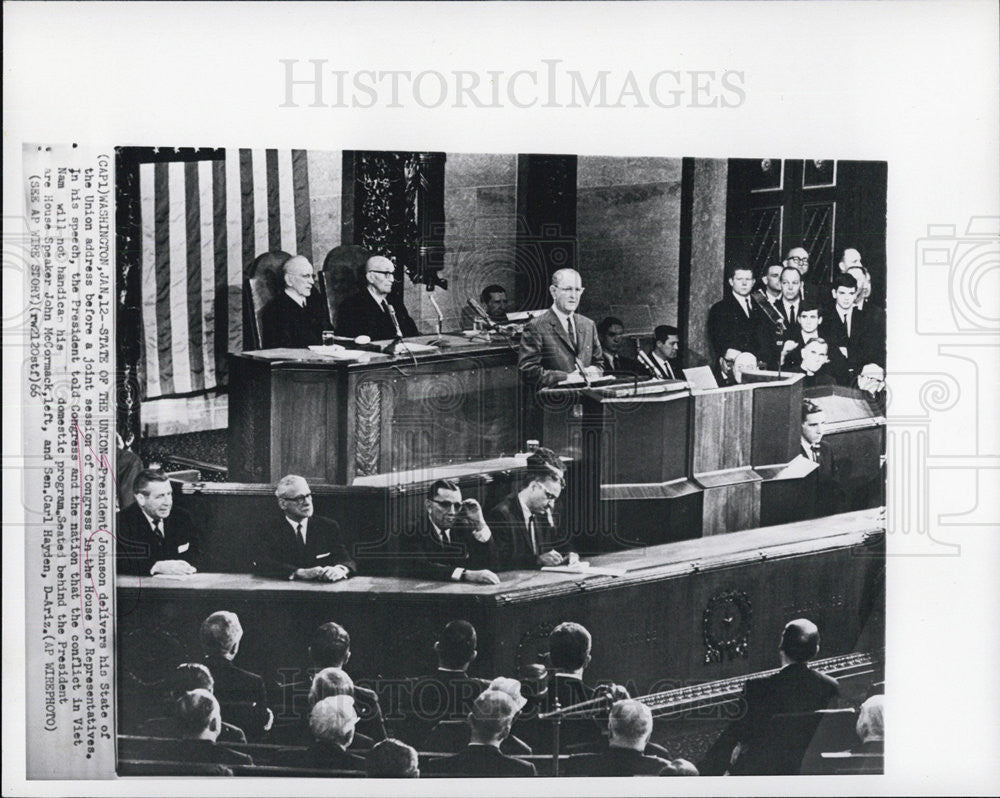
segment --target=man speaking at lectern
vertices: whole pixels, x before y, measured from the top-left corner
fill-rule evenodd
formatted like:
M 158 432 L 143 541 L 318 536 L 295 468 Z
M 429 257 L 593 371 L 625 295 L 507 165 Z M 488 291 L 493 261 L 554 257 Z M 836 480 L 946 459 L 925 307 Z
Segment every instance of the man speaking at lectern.
M 374 340 L 386 340 L 420 335 L 417 327 L 405 308 L 401 298 L 394 298 L 390 296 L 395 280 L 395 267 L 387 257 L 373 256 L 366 261 L 363 288 L 348 298 L 339 307 L 336 331 L 338 335 L 352 338 L 365 335 Z
M 526 381 L 539 387 L 548 387 L 564 381 L 574 371 L 588 379 L 602 376 L 604 363 L 603 353 L 594 322 L 576 312 L 583 290 L 580 273 L 566 267 L 553 273 L 549 290 L 553 298 L 552 307 L 545 313 L 531 321 L 524 329 L 521 340 L 518 367 Z

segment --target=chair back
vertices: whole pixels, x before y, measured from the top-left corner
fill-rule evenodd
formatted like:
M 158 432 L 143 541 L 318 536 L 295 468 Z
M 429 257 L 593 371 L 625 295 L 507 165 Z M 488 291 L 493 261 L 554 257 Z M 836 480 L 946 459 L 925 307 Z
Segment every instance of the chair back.
M 281 289 L 283 283 L 282 266 L 292 256 L 283 251 L 269 251 L 257 256 L 253 262 L 246 268 L 243 288 L 244 350 L 254 350 L 262 348 L 263 340 L 261 317 L 264 308 Z
M 370 250 L 358 245 L 343 245 L 331 249 L 326 256 L 319 277 L 319 281 L 324 290 L 331 321 L 335 329 L 337 324 L 337 310 L 341 302 L 347 297 L 355 293 L 363 283 L 364 267 L 366 262 L 373 254 Z

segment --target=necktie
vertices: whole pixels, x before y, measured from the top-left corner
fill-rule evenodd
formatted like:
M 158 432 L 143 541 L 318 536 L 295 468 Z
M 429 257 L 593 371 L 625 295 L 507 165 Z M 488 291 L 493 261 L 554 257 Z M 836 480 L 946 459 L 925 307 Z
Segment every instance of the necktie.
M 530 516 L 528 526 L 530 539 L 531 543 L 532 553 L 537 556 L 539 552 L 536 533 L 536 519 L 534 515 Z
M 813 444 L 811 447 L 812 456 L 812 460 L 818 464 L 820 460 L 820 444 Z
M 745 297 L 741 300 L 744 307 L 744 310 L 748 318 L 751 314 L 751 309 L 750 300 Z
M 850 338 L 851 334 L 850 323 L 850 311 L 847 311 L 842 314 L 842 319 L 845 329 L 847 337 Z
M 162 541 L 165 536 L 164 531 L 162 525 L 162 520 L 158 519 L 154 522 L 153 528 L 158 537 Z
M 574 349 L 578 349 L 578 344 L 575 324 L 573 315 L 567 316 L 567 322 L 569 337 Z
M 669 379 L 674 379 L 675 377 L 671 366 L 669 361 L 664 361 L 665 368 L 666 372 L 666 377 Z
M 610 353 L 605 353 L 605 359 L 607 363 L 608 367 L 610 371 L 615 371 L 614 356 Z
M 306 540 L 305 533 L 302 522 L 296 523 L 296 534 L 300 543 L 304 548 L 306 545 Z

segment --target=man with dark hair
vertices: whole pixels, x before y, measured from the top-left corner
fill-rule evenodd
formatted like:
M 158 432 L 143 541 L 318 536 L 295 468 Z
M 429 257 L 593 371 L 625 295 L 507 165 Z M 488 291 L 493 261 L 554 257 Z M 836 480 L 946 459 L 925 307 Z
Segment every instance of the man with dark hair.
M 731 289 L 724 298 L 710 308 L 708 319 L 708 333 L 715 359 L 724 356 L 728 350 L 745 351 L 760 355 L 761 330 L 766 325 L 767 319 L 750 297 L 754 282 L 753 270 L 747 266 L 738 266 L 730 270 L 728 282 Z
M 420 774 L 417 750 L 397 739 L 387 738 L 375 746 L 368 754 L 365 760 L 366 775 L 370 778 L 419 778 Z
M 431 760 L 425 767 L 426 775 L 437 775 L 487 777 L 530 777 L 537 774 L 533 764 L 516 759 L 501 752 L 500 747 L 504 739 L 509 735 L 514 718 L 524 704 L 524 700 L 514 698 L 509 693 L 491 689 L 484 692 L 476 698 L 468 717 L 470 729 L 470 743 L 464 750 L 453 756 Z
M 249 755 L 226 748 L 217 742 L 222 726 L 220 707 L 214 695 L 206 689 L 196 689 L 183 694 L 177 699 L 175 711 L 177 739 L 160 743 L 154 753 L 156 759 L 185 763 L 195 762 L 228 765 L 253 765 L 253 760 Z
M 144 722 L 139 729 L 139 734 L 151 737 L 173 737 L 178 736 L 176 711 L 178 699 L 188 692 L 199 689 L 214 693 L 214 680 L 207 666 L 201 663 L 193 662 L 179 665 L 171 675 L 165 699 L 167 715 L 153 718 Z M 221 743 L 247 743 L 246 737 L 242 729 L 232 724 L 222 721 L 217 741 Z
M 609 737 L 608 749 L 600 753 L 574 756 L 566 763 L 566 775 L 597 776 L 628 776 L 657 775 L 669 765 L 669 760 L 645 753 L 653 728 L 653 717 L 649 708 L 638 701 L 627 699 L 615 702 L 611 709 L 608 723 Z
M 485 287 L 482 291 L 479 298 L 481 304 L 486 311 L 490 321 L 496 324 L 504 324 L 508 323 L 507 310 L 507 294 L 505 288 L 497 284 L 492 284 Z M 478 313 L 466 304 L 462 309 L 460 316 L 460 322 L 462 330 L 471 330 L 475 328 L 475 323 L 480 317 Z
M 393 287 L 396 280 L 396 266 L 385 256 L 373 256 L 367 260 L 364 266 L 363 283 L 359 291 L 345 299 L 338 308 L 336 331 L 338 335 L 352 338 L 365 335 L 374 340 L 383 340 L 419 336 L 419 330 L 407 311 L 400 294 L 393 294 Z
M 849 370 L 848 385 L 868 360 L 870 337 L 869 321 L 865 313 L 854 306 L 857 295 L 857 281 L 850 273 L 840 273 L 836 278 L 832 292 L 834 304 L 820 328 L 821 335 L 829 342 L 830 346 L 838 349 L 845 359 Z
M 671 325 L 658 325 L 653 332 L 654 344 L 653 348 L 648 355 L 640 350 L 639 359 L 651 376 L 661 379 L 683 379 L 683 375 L 680 369 L 678 356 L 679 350 L 679 329 Z
M 283 290 L 272 299 L 263 310 L 261 318 L 263 348 L 304 348 L 322 343 L 322 331 L 332 329 L 326 304 L 319 291 L 314 291 L 316 279 L 312 265 L 304 256 L 297 255 L 288 259 L 282 266 Z
M 782 371 L 802 371 L 803 350 L 807 344 L 818 339 L 826 342 L 818 332 L 823 321 L 823 312 L 817 303 L 811 300 L 803 300 L 798 304 L 797 322 L 785 346 L 780 367 Z M 839 349 L 830 347 L 827 343 L 826 351 L 826 364 L 821 371 L 829 375 L 839 384 L 846 384 L 849 380 L 847 363 Z
M 397 557 L 397 572 L 401 576 L 432 580 L 460 581 L 483 584 L 499 584 L 499 579 L 494 572 L 496 565 L 495 545 L 491 529 L 484 519 L 482 510 L 477 500 L 470 498 L 463 500 L 458 484 L 450 480 L 434 481 L 430 487 L 425 503 L 425 516 L 421 524 L 402 536 Z
M 802 409 L 801 434 L 801 448 L 803 456 L 818 464 L 816 488 L 816 509 L 818 517 L 843 512 L 846 508 L 846 493 L 840 482 L 841 465 L 837 460 L 830 445 L 824 442 L 824 413 L 822 407 L 808 399 L 804 399 Z
M 870 363 L 877 364 L 884 367 L 886 360 L 886 339 L 887 331 L 885 311 L 870 299 L 872 289 L 870 273 L 863 265 L 848 267 L 847 274 L 855 278 L 858 285 L 858 289 L 855 301 L 855 306 L 859 312 L 863 313 L 865 318 L 864 339 L 865 351 L 861 358 L 866 365 Z
M 604 356 L 605 371 L 629 376 L 642 373 L 639 363 L 625 353 L 624 346 L 625 342 L 624 325 L 621 320 L 612 316 L 604 318 L 598 325 L 597 329 Z
M 200 533 L 190 515 L 180 508 L 174 509 L 172 488 L 168 478 L 162 471 L 144 469 L 134 479 L 133 486 L 136 502 L 117 514 L 117 573 L 144 576 L 153 574 L 182 575 L 194 573 L 199 561 L 201 541 Z
M 262 530 L 255 548 L 254 571 L 262 575 L 289 580 L 332 582 L 347 578 L 355 573 L 357 568 L 346 547 L 338 525 L 335 521 L 315 515 L 311 490 L 305 479 L 289 473 L 278 482 L 275 490 L 279 511 Z
M 218 611 L 206 618 L 199 629 L 199 637 L 204 654 L 204 661 L 214 678 L 216 695 L 225 715 L 244 730 L 251 741 L 261 739 L 273 724 L 273 714 L 268 707 L 266 691 L 263 679 L 258 675 L 238 667 L 233 661 L 238 652 L 243 632 L 238 616 L 234 612 Z
M 780 299 L 782 294 L 781 289 L 781 274 L 784 268 L 779 262 L 766 267 L 761 277 L 761 282 L 765 299 L 769 303 L 774 307 Z
M 799 356 L 797 368 L 792 368 L 788 370 L 800 371 L 806 375 L 803 381 L 803 387 L 807 389 L 824 385 L 832 385 L 838 382 L 827 367 L 830 361 L 829 354 L 830 349 L 826 341 L 821 338 L 814 338 L 804 345 L 799 352 Z
M 530 454 L 527 463 L 526 482 L 520 490 L 505 497 L 488 513 L 490 528 L 495 530 L 499 552 L 500 568 L 504 570 L 539 568 L 543 566 L 572 565 L 579 561 L 579 555 L 571 549 L 568 539 L 560 536 L 552 516 L 552 510 L 564 487 L 564 470 L 562 462 L 552 450 L 543 447 Z

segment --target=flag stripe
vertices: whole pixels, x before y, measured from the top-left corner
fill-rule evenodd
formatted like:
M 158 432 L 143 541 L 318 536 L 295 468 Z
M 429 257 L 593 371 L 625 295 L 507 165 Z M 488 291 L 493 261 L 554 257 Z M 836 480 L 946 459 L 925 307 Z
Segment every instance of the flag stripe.
M 310 216 L 310 203 L 309 184 L 307 164 L 307 152 L 303 150 L 292 150 L 293 188 L 295 203 L 296 236 L 297 242 L 296 253 L 313 260 Z
M 244 267 L 248 266 L 256 256 L 269 250 L 267 199 L 267 173 L 265 151 L 256 150 L 251 151 L 253 230 L 255 243 L 253 252 L 250 259 L 244 262 Z
M 228 204 L 226 213 L 230 215 L 229 235 L 230 239 L 228 270 L 225 301 L 228 323 L 226 337 L 227 351 L 240 351 L 242 340 L 242 313 L 235 319 L 230 311 L 228 294 L 230 286 L 238 285 L 242 294 L 244 268 L 252 262 L 254 249 L 251 173 L 249 165 L 250 150 L 238 150 L 238 157 L 232 160 L 231 169 L 227 158 L 227 187 L 231 184 L 232 190 L 227 189 Z M 233 345 L 238 342 L 240 346 L 234 350 Z
M 186 258 L 188 353 L 190 361 L 190 390 L 201 391 L 205 389 L 205 370 L 203 346 L 204 337 L 203 330 L 201 240 L 201 214 L 199 170 L 197 162 L 187 162 L 183 164 L 184 178 L 183 184 L 185 209 L 186 241 L 187 245 Z
M 228 169 L 235 158 L 213 163 L 213 195 L 215 226 L 215 334 L 214 347 L 217 378 L 220 384 L 225 381 L 227 373 L 226 354 L 228 346 L 228 269 L 231 249 L 234 245 L 234 238 L 228 226 L 227 209 L 227 193 L 232 183 Z M 237 240 L 235 246 L 238 252 L 241 245 Z
M 266 181 L 267 209 L 268 250 L 273 251 L 281 250 L 280 210 L 279 187 L 278 155 L 276 150 L 267 150 L 265 164 Z
M 156 317 L 158 334 L 157 339 L 161 388 L 164 393 L 174 393 L 172 344 L 172 333 L 170 313 L 169 218 L 169 190 L 167 184 L 167 164 L 159 163 L 154 166 L 155 277 L 156 281 Z
M 290 150 L 277 151 L 280 228 L 280 243 L 278 248 L 291 254 L 300 254 L 296 239 L 295 212 L 295 197 L 291 154 Z M 310 254 L 305 253 L 311 259 Z
M 204 367 L 203 390 L 216 386 L 214 344 L 215 333 L 214 308 L 214 272 L 215 250 L 213 196 L 214 191 L 213 166 L 211 161 L 196 162 L 199 188 L 196 196 L 199 204 L 200 273 L 201 319 L 202 338 L 201 355 Z
M 141 314 L 144 332 L 142 337 L 146 393 L 152 396 L 161 394 L 158 347 L 158 330 L 156 314 L 155 225 L 154 164 L 140 164 L 140 222 L 142 255 L 141 264 Z
M 168 231 L 168 267 L 170 276 L 169 311 L 171 335 L 170 345 L 172 362 L 173 393 L 186 393 L 192 391 L 189 349 L 190 336 L 188 326 L 188 281 L 186 231 L 185 163 L 181 162 L 166 163 L 167 170 L 168 212 L 166 227 Z

